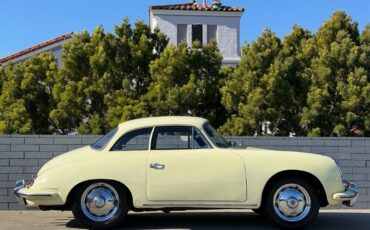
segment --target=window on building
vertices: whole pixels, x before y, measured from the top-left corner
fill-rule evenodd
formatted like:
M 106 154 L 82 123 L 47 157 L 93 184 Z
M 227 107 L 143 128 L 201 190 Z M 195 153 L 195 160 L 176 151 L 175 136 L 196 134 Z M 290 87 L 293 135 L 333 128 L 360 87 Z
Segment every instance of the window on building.
M 203 25 L 192 25 L 192 42 L 199 41 L 202 45 L 203 39 Z
M 182 42 L 186 42 L 187 44 L 187 25 L 185 24 L 178 24 L 177 27 L 177 44 L 180 44 Z
M 207 43 L 211 43 L 209 42 L 214 39 L 217 40 L 217 25 L 207 25 Z

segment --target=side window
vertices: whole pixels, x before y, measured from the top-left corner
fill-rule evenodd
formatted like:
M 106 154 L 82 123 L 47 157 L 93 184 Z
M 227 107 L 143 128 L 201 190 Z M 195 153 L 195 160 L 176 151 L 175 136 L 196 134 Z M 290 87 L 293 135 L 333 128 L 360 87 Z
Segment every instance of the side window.
M 130 132 L 123 135 L 116 143 L 112 149 L 114 151 L 125 151 L 144 150 L 148 150 L 149 145 L 149 141 L 152 130 L 152 128 L 143 128 L 145 129 L 141 129 Z
M 202 135 L 196 129 L 192 127 L 178 126 L 176 127 L 173 126 L 169 127 L 156 127 L 152 140 L 152 150 L 164 150 L 185 149 L 202 149 L 209 148 L 208 144 Z

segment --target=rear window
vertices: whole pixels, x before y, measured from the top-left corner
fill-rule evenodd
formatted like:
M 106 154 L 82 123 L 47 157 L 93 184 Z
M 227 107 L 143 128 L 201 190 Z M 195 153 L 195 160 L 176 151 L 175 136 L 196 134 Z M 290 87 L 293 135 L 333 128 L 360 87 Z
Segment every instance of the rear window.
M 116 128 L 112 130 L 109 133 L 102 137 L 94 143 L 90 145 L 90 147 L 96 150 L 100 150 L 104 149 L 113 136 L 115 135 L 118 129 Z

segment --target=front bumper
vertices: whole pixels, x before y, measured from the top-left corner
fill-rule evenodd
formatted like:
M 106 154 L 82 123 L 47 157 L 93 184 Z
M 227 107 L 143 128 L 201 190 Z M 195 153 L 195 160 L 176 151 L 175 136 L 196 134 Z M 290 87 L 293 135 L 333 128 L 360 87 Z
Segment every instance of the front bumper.
M 345 189 L 345 191 L 344 192 L 336 193 L 333 195 L 333 199 L 335 200 L 342 201 L 342 204 L 350 207 L 354 206 L 357 200 L 359 195 L 357 186 L 353 183 L 349 181 L 343 181 L 343 185 Z
M 17 201 L 23 205 L 29 205 L 29 201 L 28 203 L 27 200 L 31 200 L 31 202 L 35 200 L 45 200 L 52 198 L 55 194 L 56 193 L 48 192 L 33 192 L 29 189 L 30 187 L 26 182 L 25 180 L 21 180 L 17 181 L 14 189 L 14 193 L 16 197 Z

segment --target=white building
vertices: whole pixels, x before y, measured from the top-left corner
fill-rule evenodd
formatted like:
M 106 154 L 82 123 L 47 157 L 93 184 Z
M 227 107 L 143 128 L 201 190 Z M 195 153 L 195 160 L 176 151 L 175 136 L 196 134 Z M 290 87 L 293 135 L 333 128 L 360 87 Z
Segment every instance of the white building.
M 51 52 L 54 56 L 56 60 L 59 67 L 61 67 L 62 61 L 62 47 L 63 43 L 72 38 L 73 34 L 69 33 L 55 38 L 36 45 L 21 51 L 15 53 L 0 59 L 0 65 L 4 67 L 5 65 L 6 67 L 9 63 L 13 63 L 16 64 L 24 61 L 31 57 L 39 54 L 43 52 Z
M 184 41 L 191 47 L 193 42 L 197 39 L 204 45 L 213 39 L 216 39 L 219 48 L 223 56 L 223 65 L 235 65 L 239 64 L 241 56 L 240 47 L 240 19 L 244 12 L 244 8 L 223 6 L 220 1 L 215 1 L 211 4 L 207 4 L 205 0 L 201 4 L 193 0 L 189 3 L 169 5 L 149 6 L 150 25 L 151 29 L 159 28 L 163 33 L 167 35 L 171 43 L 176 45 Z M 24 61 L 31 57 L 43 52 L 52 52 L 57 61 L 59 67 L 61 66 L 62 48 L 63 43 L 72 38 L 73 34 L 69 33 L 31 47 L 0 59 L 0 65 L 5 66 L 11 63 L 19 63 Z
M 196 40 L 200 41 L 203 45 L 206 44 L 213 39 L 216 39 L 219 48 L 223 56 L 223 65 L 235 65 L 239 64 L 241 56 L 240 51 L 240 19 L 244 12 L 244 8 L 225 6 L 224 7 L 220 1 L 215 1 L 211 4 L 207 4 L 204 0 L 201 4 L 195 1 L 190 1 L 190 3 L 169 5 L 149 6 L 150 22 L 150 26 L 152 30 L 158 27 L 160 31 L 167 35 L 171 43 L 176 45 L 184 41 L 191 47 L 192 43 Z

